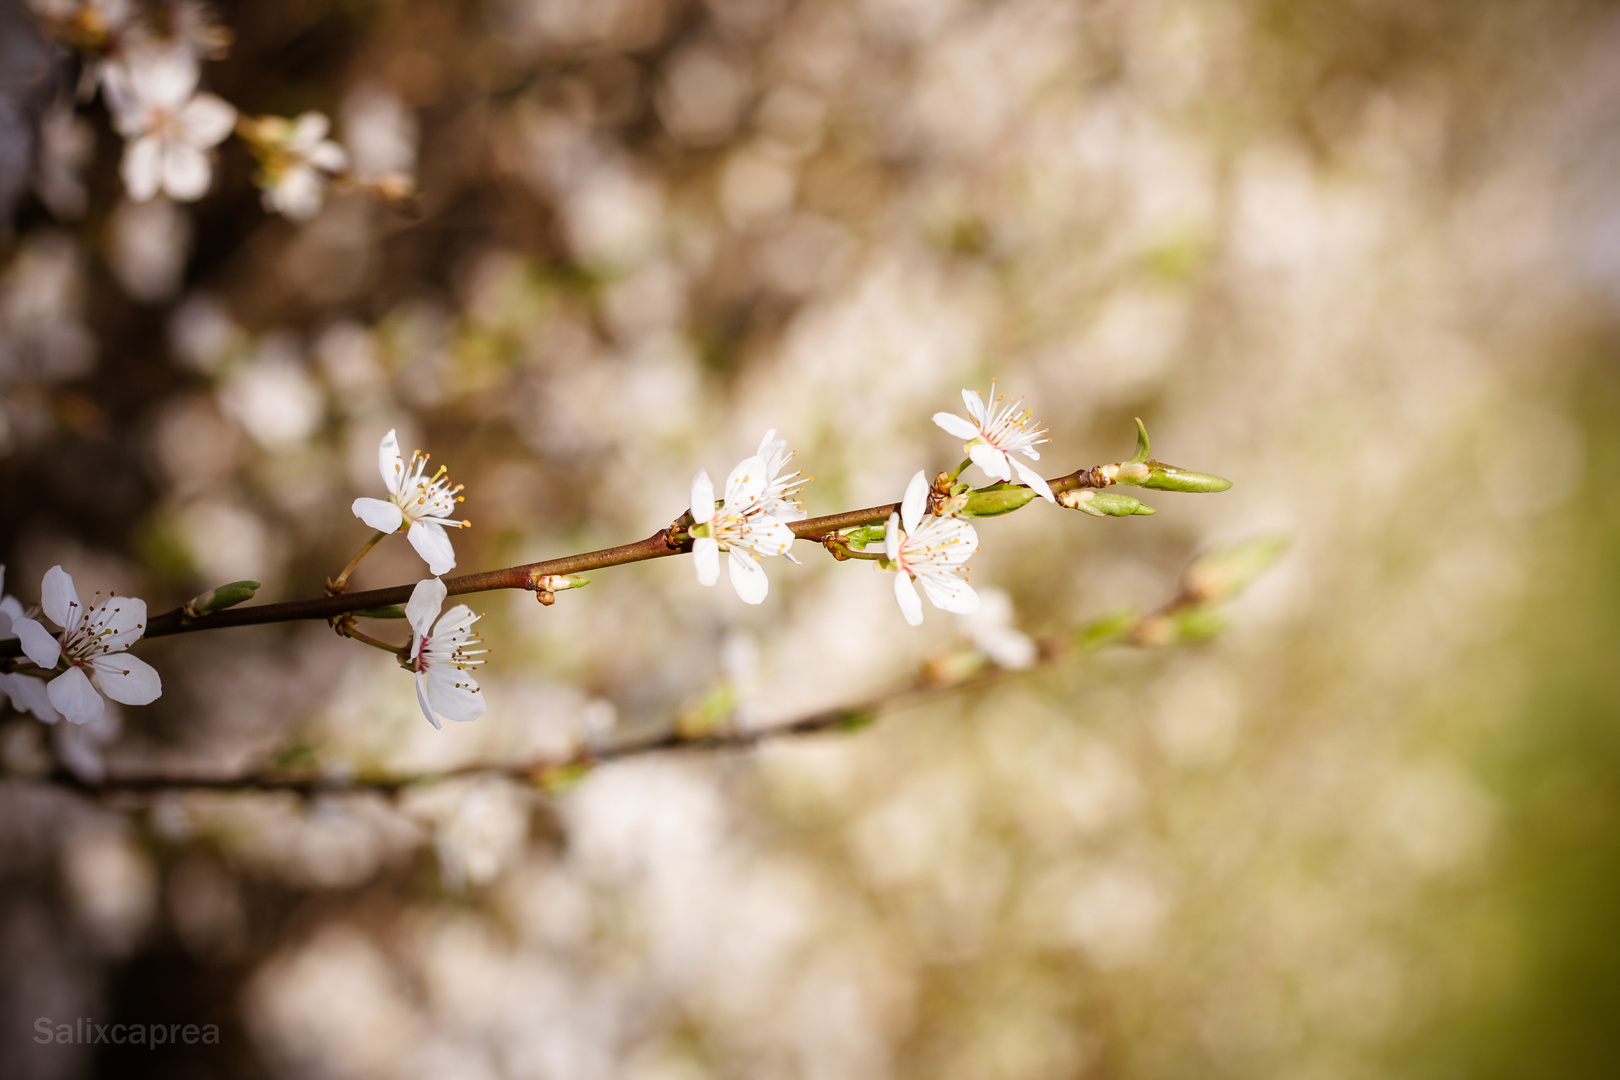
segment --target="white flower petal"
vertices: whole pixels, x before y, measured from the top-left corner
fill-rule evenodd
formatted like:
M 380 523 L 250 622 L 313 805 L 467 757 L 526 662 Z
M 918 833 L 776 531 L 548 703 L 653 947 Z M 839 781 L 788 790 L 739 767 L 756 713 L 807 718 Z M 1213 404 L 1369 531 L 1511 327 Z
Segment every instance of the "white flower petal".
M 427 635 L 434 621 L 438 617 L 447 594 L 447 589 L 438 577 L 430 577 L 417 583 L 406 606 L 407 621 L 419 637 Z
M 919 579 L 924 592 L 937 608 L 958 614 L 971 614 L 979 610 L 979 599 L 976 593 L 966 581 L 952 574 L 941 573 L 925 575 Z
M 310 151 L 306 159 L 310 165 L 328 173 L 339 173 L 349 168 L 349 156 L 344 147 L 335 142 L 327 141 L 319 144 Z
M 467 637 L 473 623 L 482 616 L 476 615 L 466 604 L 458 604 L 445 613 L 434 628 L 433 636 L 436 641 L 461 642 Z
M 690 511 L 695 523 L 706 523 L 712 520 L 715 510 L 714 486 L 705 469 L 700 471 L 692 481 Z
M 775 444 L 780 444 L 780 448 L 785 449 L 786 441 L 776 439 L 776 429 L 772 428 L 767 431 L 762 439 L 755 455 L 768 462 L 778 448 Z
M 487 700 L 468 673 L 453 667 L 435 667 L 426 671 L 427 693 L 428 699 L 436 713 L 453 721 L 466 722 L 482 717 L 487 710 Z
M 901 543 L 901 523 L 898 513 L 891 513 L 885 528 L 884 545 L 886 558 L 892 562 L 897 558 Z
M 324 181 L 314 169 L 304 165 L 295 165 L 288 168 L 273 185 L 265 190 L 264 199 L 267 208 L 282 214 L 292 221 L 305 221 L 314 217 L 320 210 L 324 201 Z
M 743 550 L 733 547 L 730 551 L 730 580 L 738 595 L 744 602 L 753 605 L 761 604 L 768 594 L 769 582 L 766 573 L 757 558 Z
M 753 502 L 763 493 L 767 483 L 767 466 L 764 460 L 757 456 L 750 456 L 739 463 L 732 471 L 726 483 L 725 504 L 728 509 L 735 509 Z
M 453 546 L 445 529 L 439 524 L 429 521 L 417 521 L 412 523 L 407 533 L 407 538 L 411 545 L 429 565 L 430 572 L 437 576 L 448 572 L 456 566 L 456 561 Z
M 94 674 L 94 683 L 110 700 L 129 705 L 146 705 L 157 699 L 162 693 L 161 679 L 157 671 L 141 659 L 127 653 L 97 656 L 89 661 Z
M 935 414 L 932 418 L 935 424 L 952 435 L 962 439 L 966 442 L 980 436 L 979 428 L 974 423 L 960 416 L 942 411 Z
M 105 653 L 119 652 L 127 649 L 143 635 L 147 619 L 147 605 L 143 599 L 131 597 L 111 597 L 95 609 L 96 620 L 107 633 L 101 640 L 101 651 Z
M 46 669 L 54 668 L 59 660 L 61 651 L 59 642 L 36 620 L 24 617 L 13 620 L 12 631 L 20 640 L 22 650 L 34 664 Z
M 163 166 L 163 143 L 157 136 L 146 135 L 127 143 L 119 170 L 128 196 L 134 203 L 146 202 L 156 195 L 162 182 Z
M 422 712 L 435 729 L 442 729 L 442 724 L 434 712 L 427 695 L 427 682 L 425 674 L 418 672 L 415 681 L 417 698 Z
M 1008 460 L 1020 479 L 1047 501 L 1055 505 L 1056 500 L 1046 480 L 1041 476 L 1039 472 L 1015 457 L 1008 456 Z
M 379 443 L 379 472 L 391 494 L 397 495 L 401 494 L 405 469 L 395 430 L 391 428 Z
M 964 388 L 962 392 L 963 401 L 971 417 L 981 428 L 987 416 L 987 411 L 985 403 L 977 391 Z
M 61 719 L 61 714 L 50 701 L 46 683 L 40 679 L 20 674 L 0 674 L 0 682 L 18 710 L 30 712 L 44 723 L 53 724 Z
M 908 623 L 913 626 L 921 625 L 923 618 L 921 600 L 909 575 L 903 571 L 896 573 L 894 587 L 895 596 L 903 615 Z
M 81 668 L 73 667 L 51 680 L 46 689 L 52 705 L 71 722 L 82 724 L 99 719 L 105 708 L 105 702 Z
M 131 51 L 127 59 L 127 77 L 130 90 L 143 102 L 171 111 L 177 109 L 193 95 L 200 73 L 197 58 L 187 49 L 178 46 L 168 48 L 147 46 Z
M 901 512 L 902 522 L 907 533 L 915 530 L 926 514 L 928 493 L 930 486 L 924 472 L 920 470 L 909 481 L 902 501 Z
M 397 531 L 403 523 L 403 514 L 399 506 L 392 502 L 366 497 L 355 499 L 351 507 L 355 516 L 372 528 L 385 533 L 391 533 Z
M 237 116 L 236 109 L 218 96 L 205 92 L 196 94 L 179 112 L 176 117 L 185 142 L 197 148 L 211 148 L 225 139 L 234 128 Z
M 713 586 L 719 578 L 719 544 L 713 537 L 697 537 L 693 543 L 693 553 L 694 565 L 699 583 L 706 586 Z
M 72 579 L 59 564 L 46 571 L 42 581 L 41 606 L 45 614 L 68 633 L 77 628 L 85 612 Z
M 767 556 L 776 556 L 786 554 L 794 543 L 795 537 L 791 529 L 785 524 L 773 518 L 756 518 L 749 528 L 747 535 L 747 546 L 757 554 Z
M 176 201 L 186 202 L 198 199 L 207 191 L 211 178 L 211 168 L 206 152 L 185 142 L 170 142 L 165 145 L 163 157 L 163 190 Z
M 326 136 L 330 128 L 330 119 L 325 115 L 316 111 L 307 111 L 294 119 L 292 131 L 286 142 L 287 149 L 302 154 L 314 149 Z
M 983 442 L 968 447 L 969 457 L 985 474 L 993 479 L 1005 482 L 1011 480 L 1011 471 L 1007 456 L 1004 452 Z

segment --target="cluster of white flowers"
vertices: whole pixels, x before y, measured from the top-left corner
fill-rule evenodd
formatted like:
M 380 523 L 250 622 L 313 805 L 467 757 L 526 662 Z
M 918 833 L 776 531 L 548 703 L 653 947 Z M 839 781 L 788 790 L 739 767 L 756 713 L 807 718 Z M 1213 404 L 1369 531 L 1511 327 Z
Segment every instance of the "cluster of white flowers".
M 480 616 L 460 604 L 441 614 L 449 590 L 440 577 L 457 565 L 447 530 L 471 524 L 450 516 L 462 496 L 442 467 L 428 474 L 429 455 L 416 450 L 406 462 L 393 429 L 379 443 L 379 470 L 389 497 L 354 499 L 352 513 L 379 532 L 332 587 L 340 590 L 349 572 L 382 536 L 402 531 L 434 575 L 417 583 L 403 612 L 413 632 L 409 645 L 393 648 L 349 629 L 343 632 L 391 650 L 415 677 L 418 702 L 429 723 L 476 720 L 488 707 L 471 670 L 484 663 L 482 640 L 473 629 Z M 0 690 L 19 708 L 51 724 L 63 717 L 81 725 L 101 717 L 107 697 L 124 704 L 148 704 L 162 694 L 158 672 L 126 651 L 146 631 L 146 604 L 140 599 L 113 596 L 87 607 L 80 601 L 71 578 L 59 565 L 44 575 L 40 610 L 26 611 L 13 596 L 0 596 L 0 640 L 14 639 L 32 666 L 0 673 Z M 789 468 L 794 456 L 774 429 L 766 432 L 756 451 L 732 469 L 719 504 L 709 474 L 700 470 L 692 482 L 689 532 L 698 582 L 709 586 L 718 581 L 721 552 L 727 553 L 732 585 L 743 602 L 758 605 L 768 597 L 769 581 L 760 559 L 781 555 L 793 561 L 794 524 L 808 517 L 798 494 L 809 479 Z M 842 549 L 894 574 L 894 593 L 903 616 L 914 627 L 923 621 L 922 595 L 941 610 L 969 616 L 980 609 L 980 598 L 965 578 L 966 562 L 979 549 L 975 527 L 959 517 L 967 485 L 955 482 L 961 468 L 936 490 L 922 470 L 911 476 L 902 501 L 884 525 L 882 554 L 855 552 L 850 537 Z M 964 441 L 968 457 L 995 480 L 1008 481 L 1013 472 L 1049 501 L 1054 496 L 1044 479 L 1010 455 L 1039 459 L 1034 447 L 1046 434 L 1017 403 L 985 405 L 976 392 L 963 391 L 972 420 L 941 412 L 933 420 Z M 148 134 L 157 140 L 163 186 L 179 175 L 183 187 L 194 179 L 195 162 L 186 165 L 182 146 L 165 134 Z M 1032 650 L 1025 640 L 996 662 L 1024 667 Z M 297 138 L 306 149 L 318 146 L 325 125 L 311 124 Z M 540 579 L 544 593 L 583 582 L 554 576 Z M 41 613 L 62 629 L 55 636 L 38 620 Z M 197 109 L 196 95 L 183 108 Z
M 46 572 L 41 586 L 42 613 L 62 629 L 58 639 L 13 597 L 0 597 L 0 640 L 18 639 L 24 655 L 35 665 L 35 669 L 0 674 L 0 687 L 19 710 L 30 712 L 48 724 L 63 718 L 82 725 L 99 719 L 105 708 L 104 697 L 129 705 L 147 705 L 162 694 L 159 674 L 149 665 L 125 651 L 145 632 L 147 604 L 141 599 L 112 596 L 87 608 L 80 600 L 72 579 L 59 565 Z M 4 567 L 0 565 L 0 586 L 3 586 Z
M 199 200 L 211 186 L 214 149 L 236 130 L 260 164 L 254 179 L 262 189 L 265 208 L 296 220 L 307 220 L 320 210 L 329 181 L 347 172 L 349 157 L 342 147 L 327 138 L 329 119 L 310 111 L 295 119 L 239 117 L 237 109 L 216 95 L 199 89 L 201 60 L 223 58 L 232 35 L 217 23 L 209 6 L 196 0 L 138 3 L 134 0 L 29 0 L 37 17 L 56 38 L 79 52 L 84 61 L 83 97 L 101 89 L 116 129 L 126 140 L 120 171 L 129 198 L 139 204 L 160 194 L 180 202 Z

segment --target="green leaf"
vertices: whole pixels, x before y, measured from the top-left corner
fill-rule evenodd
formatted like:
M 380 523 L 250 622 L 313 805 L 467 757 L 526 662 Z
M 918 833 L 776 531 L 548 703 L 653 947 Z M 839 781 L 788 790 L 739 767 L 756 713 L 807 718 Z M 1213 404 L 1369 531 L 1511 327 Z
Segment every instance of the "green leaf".
M 1149 438 L 1146 431 L 1145 426 L 1140 418 L 1136 418 L 1137 434 L 1136 452 L 1128 463 L 1132 464 L 1147 461 L 1151 449 Z
M 842 534 L 846 542 L 856 550 L 864 550 L 868 544 L 881 543 L 885 536 L 885 526 L 879 525 L 869 525 L 850 529 Z
M 1219 611 L 1207 605 L 1193 605 L 1175 612 L 1171 615 L 1179 643 L 1188 643 L 1208 641 L 1219 635 L 1227 627 L 1227 620 Z
M 1027 486 L 1001 483 L 973 491 L 966 495 L 964 503 L 958 514 L 968 518 L 998 516 L 1018 510 L 1036 497 L 1035 491 Z
M 260 582 L 244 580 L 223 585 L 199 595 L 186 603 L 183 607 L 184 614 L 191 617 L 197 617 L 237 605 L 252 598 L 261 586 Z

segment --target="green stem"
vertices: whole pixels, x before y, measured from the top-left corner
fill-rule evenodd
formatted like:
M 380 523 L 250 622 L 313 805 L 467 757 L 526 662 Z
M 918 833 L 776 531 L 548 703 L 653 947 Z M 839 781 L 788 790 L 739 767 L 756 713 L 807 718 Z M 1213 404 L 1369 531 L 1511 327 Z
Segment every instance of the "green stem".
M 958 478 L 972 463 L 972 458 L 967 458 L 962 461 L 950 475 L 950 482 L 954 483 Z
M 378 530 L 374 536 L 363 545 L 336 579 L 328 582 L 328 593 L 334 595 L 343 593 L 346 589 L 347 580 L 367 554 L 388 534 Z

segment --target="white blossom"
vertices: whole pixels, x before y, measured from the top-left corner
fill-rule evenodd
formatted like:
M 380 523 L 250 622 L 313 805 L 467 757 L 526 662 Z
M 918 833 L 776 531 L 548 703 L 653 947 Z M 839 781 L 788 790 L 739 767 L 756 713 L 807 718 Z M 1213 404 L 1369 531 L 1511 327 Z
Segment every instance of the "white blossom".
M 988 476 L 1009 483 L 1015 470 L 1020 481 L 1033 489 L 1050 503 L 1056 501 L 1046 481 L 1038 472 L 1013 456 L 1017 454 L 1038 461 L 1041 455 L 1033 447 L 1047 441 L 1045 428 L 1034 422 L 1030 409 L 1020 409 L 1023 399 L 1007 402 L 1005 396 L 995 397 L 995 385 L 992 381 L 991 390 L 992 403 L 988 407 L 976 391 L 965 389 L 961 393 L 970 418 L 942 411 L 933 415 L 933 422 L 949 433 L 965 440 L 965 450 L 972 461 Z
M 348 168 L 349 156 L 342 146 L 326 137 L 331 123 L 325 115 L 311 110 L 290 121 L 276 117 L 266 117 L 252 123 L 249 129 L 262 161 L 258 181 L 262 189 L 265 208 L 299 222 L 314 217 L 323 205 L 326 187 L 331 176 Z
M 435 728 L 441 728 L 440 715 L 455 721 L 471 721 L 485 714 L 488 703 L 468 669 L 483 664 L 482 654 L 488 650 L 473 648 L 483 642 L 471 627 L 480 618 L 465 605 L 459 604 L 440 616 L 447 589 L 437 576 L 418 582 L 406 607 L 407 619 L 414 632 L 409 657 L 416 679 L 417 698 L 425 716 Z
M 0 672 L 0 694 L 8 697 L 18 712 L 30 712 L 44 722 L 53 724 L 60 719 L 60 714 L 50 702 L 44 681 L 26 674 Z M 25 616 L 23 605 L 13 596 L 0 594 L 0 641 L 18 639 L 12 628 L 14 621 Z M 5 565 L 0 563 L 0 592 L 3 592 Z
M 120 169 L 129 198 L 142 203 L 161 191 L 177 201 L 195 201 L 206 192 L 212 176 L 208 151 L 229 135 L 236 121 L 236 109 L 212 93 L 195 92 L 199 74 L 197 56 L 186 47 L 165 45 L 130 50 L 120 61 L 109 65 L 104 81 L 115 126 L 127 141 Z
M 886 560 L 897 571 L 894 588 L 897 602 L 908 623 L 917 627 L 923 620 L 922 604 L 912 580 L 920 582 L 924 592 L 935 607 L 958 614 L 971 614 L 979 609 L 979 598 L 964 578 L 958 575 L 964 564 L 978 549 L 978 538 L 972 526 L 961 519 L 927 515 L 929 484 L 922 470 L 917 472 L 908 485 L 899 514 L 891 514 L 884 534 Z
M 772 429 L 765 434 L 758 453 L 740 462 L 727 478 L 724 505 L 716 509 L 714 487 L 706 471 L 699 471 L 690 489 L 694 564 L 700 584 L 713 585 L 718 580 L 720 551 L 729 553 L 730 579 L 740 598 L 750 604 L 760 604 L 768 594 L 768 580 L 758 557 L 784 555 L 796 562 L 789 550 L 795 538 L 787 523 L 805 519 L 802 503 L 794 497 L 806 481 L 799 472 L 779 475 L 793 456 Z
M 379 449 L 379 470 L 389 492 L 389 499 L 359 498 L 352 503 L 352 512 L 369 526 L 387 534 L 408 526 L 407 540 L 429 565 L 430 572 L 437 576 L 455 568 L 455 554 L 445 529 L 469 527 L 470 522 L 448 517 L 461 498 L 462 485 L 451 485 L 443 465 L 431 476 L 424 475 L 430 455 L 415 450 L 408 464 L 402 459 L 395 431 L 391 429 L 382 440 Z
M 39 668 L 50 671 L 65 659 L 68 668 L 51 679 L 46 688 L 50 704 L 73 723 L 85 723 L 98 719 L 106 707 L 102 695 L 123 704 L 144 705 L 158 698 L 162 691 L 159 674 L 143 661 L 124 652 L 143 634 L 146 624 L 146 604 L 142 599 L 113 596 L 88 610 L 80 601 L 71 577 L 57 565 L 44 575 L 40 600 L 45 615 L 62 628 L 60 641 L 53 637 L 38 620 L 24 616 L 12 619 L 11 630 L 20 640 L 23 651 Z

